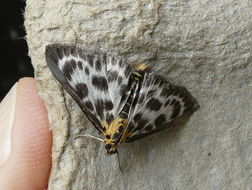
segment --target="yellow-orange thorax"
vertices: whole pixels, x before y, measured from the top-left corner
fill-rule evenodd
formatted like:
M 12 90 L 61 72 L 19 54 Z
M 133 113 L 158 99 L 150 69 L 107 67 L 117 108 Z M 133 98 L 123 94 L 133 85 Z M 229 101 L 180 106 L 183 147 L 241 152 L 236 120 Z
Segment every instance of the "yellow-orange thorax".
M 102 122 L 102 126 L 107 129 L 105 131 L 103 134 L 104 136 L 104 143 L 106 144 L 105 147 L 108 153 L 108 154 L 112 154 L 116 152 L 119 144 L 123 143 L 126 137 L 125 129 L 127 125 L 127 119 L 124 119 L 119 117 L 115 119 L 109 124 L 106 121 Z

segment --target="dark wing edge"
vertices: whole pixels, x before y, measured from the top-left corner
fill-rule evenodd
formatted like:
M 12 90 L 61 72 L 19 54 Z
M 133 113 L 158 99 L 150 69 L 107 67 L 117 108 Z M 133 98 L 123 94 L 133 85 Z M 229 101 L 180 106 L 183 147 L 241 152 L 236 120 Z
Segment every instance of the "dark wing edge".
M 125 143 L 127 143 L 135 141 L 141 139 L 145 137 L 153 134 L 158 132 L 162 130 L 168 129 L 172 127 L 172 122 L 166 125 L 163 125 L 163 126 L 156 129 L 147 133 L 138 134 L 128 138 L 126 138 Z
M 87 111 L 88 110 L 81 100 L 68 83 L 65 77 L 58 67 L 57 63 L 58 59 L 57 51 L 62 51 L 63 48 L 69 48 L 72 46 L 68 46 L 66 47 L 62 45 L 49 45 L 45 47 L 47 48 L 46 49 L 45 53 L 47 64 L 49 68 L 55 77 L 58 81 L 63 87 L 77 103 L 87 117 L 99 132 L 103 134 L 104 130 L 99 121 L 93 114 Z

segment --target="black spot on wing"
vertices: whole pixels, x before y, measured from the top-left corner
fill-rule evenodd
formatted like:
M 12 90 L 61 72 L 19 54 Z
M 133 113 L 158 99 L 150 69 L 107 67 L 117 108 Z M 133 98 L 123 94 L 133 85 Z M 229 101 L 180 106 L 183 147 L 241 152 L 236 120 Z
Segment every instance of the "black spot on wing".
M 101 71 L 101 63 L 99 59 L 96 59 L 95 62 L 95 68 L 97 71 Z
M 180 112 L 181 106 L 179 102 L 177 100 L 175 104 L 174 102 L 173 112 L 171 118 L 172 119 L 176 118 L 179 114 Z
M 176 101 L 176 99 L 172 99 L 171 103 L 170 104 L 170 105 L 174 105 Z
M 141 94 L 137 103 L 140 104 L 142 104 L 144 100 L 145 96 L 144 92 L 143 94 Z
M 86 84 L 84 83 L 79 83 L 78 85 L 77 83 L 75 87 L 77 95 L 82 99 L 86 97 L 87 97 L 89 92 Z
M 152 97 L 155 92 L 154 90 L 149 90 L 147 94 L 147 97 Z
M 123 66 L 123 62 L 121 58 L 118 63 L 119 67 L 122 67 Z
M 113 57 L 112 55 L 111 60 L 112 65 L 116 65 L 116 59 L 114 55 Z
M 165 102 L 164 106 L 167 107 L 165 106 L 169 105 L 170 101 L 170 99 L 169 99 Z
M 62 70 L 67 79 L 70 80 L 72 79 L 71 76 L 76 69 L 76 62 L 73 60 L 69 60 L 71 61 L 67 61 L 65 62 Z
M 87 67 L 86 66 L 85 71 L 86 75 L 89 75 L 89 68 Z
M 163 124 L 166 120 L 165 115 L 164 114 L 160 114 L 155 120 L 155 122 L 154 122 L 157 127 L 158 127 Z
M 103 61 L 100 61 L 104 64 L 106 64 L 107 56 L 108 55 L 104 53 L 101 55 L 101 60 Z
M 172 95 L 177 96 L 180 94 L 183 89 L 183 87 L 182 87 L 176 86 L 178 87 L 175 87 Z
M 146 129 L 144 130 L 148 132 L 153 130 L 153 126 L 152 125 L 148 125 L 144 128 Z
M 131 68 L 128 64 L 125 68 L 125 72 L 124 72 L 126 77 L 128 77 L 131 73 Z
M 113 82 L 117 80 L 118 74 L 116 71 L 110 71 L 108 74 L 108 82 Z
M 63 54 L 62 49 L 58 48 L 56 49 L 56 53 L 59 59 L 62 59 L 63 58 Z
M 130 89 L 132 86 L 134 82 L 134 78 L 132 74 L 129 78 L 128 84 L 127 85 L 127 89 Z
M 77 64 L 75 60 L 73 58 L 72 60 L 71 58 L 70 63 L 74 68 L 75 70 L 77 68 Z
M 133 131 L 133 130 L 135 127 L 133 123 L 131 122 L 130 121 L 128 128 L 129 133 L 130 132 Z
M 146 107 L 147 108 L 151 111 L 158 111 L 161 107 L 162 105 L 159 100 L 155 98 L 152 98 L 147 102 Z
M 148 122 L 148 120 L 144 118 L 143 118 L 137 122 L 137 127 L 136 127 L 131 131 L 133 132 L 138 131 L 144 128 L 145 126 Z
M 148 87 L 151 85 L 152 79 L 151 77 L 148 77 L 146 80 L 145 86 Z
M 110 110 L 112 110 L 114 106 L 111 100 L 106 100 L 105 103 L 105 109 L 109 111 Z
M 77 56 L 77 52 L 75 47 L 70 47 L 70 54 L 75 57 Z
M 156 78 L 154 80 L 154 85 L 157 85 L 160 81 L 159 77 L 161 76 L 156 76 Z
M 82 49 L 78 49 L 77 52 L 78 56 L 85 61 L 87 60 L 86 55 L 86 54 Z
M 95 107 L 97 115 L 102 119 L 104 118 L 104 113 L 103 115 L 104 111 L 104 101 L 102 99 L 98 99 L 95 104 Z
M 114 118 L 113 114 L 111 114 L 107 113 L 106 117 L 106 121 L 108 124 L 112 124 L 111 123 L 114 119 Z
M 169 91 L 169 89 L 165 87 L 166 88 L 163 88 L 160 95 L 163 97 L 165 97 Z
M 136 122 L 140 120 L 142 118 L 143 114 L 142 113 L 138 113 L 134 116 L 133 120 Z
M 180 91 L 178 95 L 181 99 L 188 97 L 190 94 L 184 87 L 179 87 L 180 89 Z
M 189 97 L 191 98 L 184 99 L 183 98 L 184 106 L 186 110 L 191 109 L 193 110 L 198 108 L 199 107 L 197 102 L 196 101 L 193 97 Z
M 83 68 L 83 63 L 80 61 L 78 61 L 77 64 L 78 67 L 81 71 Z
M 70 54 L 70 47 L 68 45 L 67 47 L 63 47 L 63 52 L 65 56 L 69 56 Z
M 186 91 L 188 90 L 182 87 L 179 88 L 181 88 L 181 92 L 180 92 L 179 96 L 182 100 L 182 102 L 184 102 L 185 111 L 189 110 L 194 111 L 198 109 L 199 107 L 199 106 L 196 100 L 188 91 Z
M 165 85 L 165 80 L 162 78 L 160 81 L 158 87 L 159 85 L 159 89 L 160 88 L 164 87 L 162 86 Z
M 95 87 L 100 90 L 102 91 L 106 91 L 108 90 L 108 86 L 106 78 L 102 76 L 102 77 L 97 76 L 93 76 L 92 79 L 92 83 L 94 86 Z
M 89 64 L 92 68 L 94 64 L 93 61 L 93 57 L 89 54 L 86 55 L 88 64 Z
M 120 95 L 123 96 L 127 90 L 127 85 L 126 84 L 122 84 L 121 87 L 120 91 Z
M 166 98 L 167 97 L 173 94 L 174 90 L 174 86 L 170 86 L 165 93 Z
M 127 87 L 125 84 L 126 88 L 122 87 L 124 86 L 122 84 L 120 90 L 119 94 L 121 97 L 121 102 L 120 100 L 121 103 L 125 101 L 127 97 L 127 96 L 129 93 L 129 91 L 127 91 Z
M 95 110 L 94 109 L 92 102 L 88 101 L 86 103 L 85 101 L 85 105 L 89 110 L 93 111 L 91 110 Z
M 118 85 L 121 85 L 123 79 L 122 76 L 119 76 L 117 82 L 118 80 Z

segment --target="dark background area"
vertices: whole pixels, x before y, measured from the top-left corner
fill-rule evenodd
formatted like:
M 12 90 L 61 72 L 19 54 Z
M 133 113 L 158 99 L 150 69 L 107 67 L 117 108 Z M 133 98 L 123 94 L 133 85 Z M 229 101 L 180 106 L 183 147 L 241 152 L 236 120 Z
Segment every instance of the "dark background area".
M 1 64 L 0 75 L 0 102 L 6 94 L 18 79 L 25 76 L 33 76 L 33 70 L 30 59 L 28 55 L 28 49 L 27 44 L 24 38 L 26 34 L 23 23 L 24 21 L 23 13 L 25 8 L 25 1 L 19 0 L 8 0 L 6 1 L 2 1 L 0 7 L 0 51 L 1 61 L 0 66 Z

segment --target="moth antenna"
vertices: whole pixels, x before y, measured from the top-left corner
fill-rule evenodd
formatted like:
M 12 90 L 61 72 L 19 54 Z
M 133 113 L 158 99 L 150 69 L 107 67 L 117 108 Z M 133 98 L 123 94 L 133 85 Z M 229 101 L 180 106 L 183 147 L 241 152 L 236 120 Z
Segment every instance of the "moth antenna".
M 101 141 L 102 142 L 104 141 L 100 138 L 87 134 L 88 135 L 80 135 L 74 138 L 84 137 L 88 137 Z

